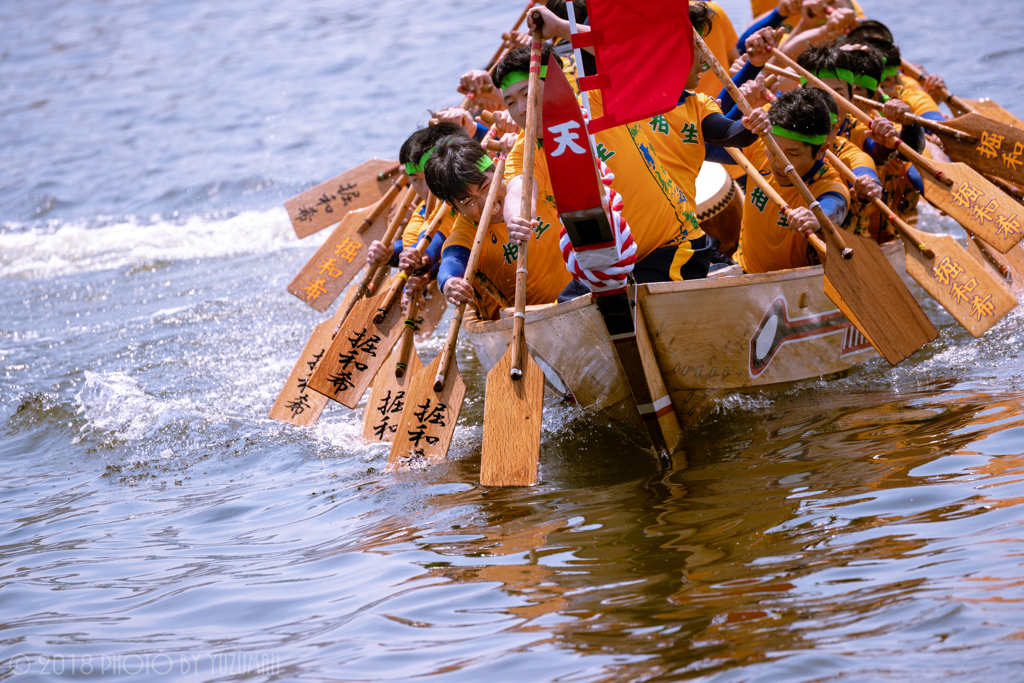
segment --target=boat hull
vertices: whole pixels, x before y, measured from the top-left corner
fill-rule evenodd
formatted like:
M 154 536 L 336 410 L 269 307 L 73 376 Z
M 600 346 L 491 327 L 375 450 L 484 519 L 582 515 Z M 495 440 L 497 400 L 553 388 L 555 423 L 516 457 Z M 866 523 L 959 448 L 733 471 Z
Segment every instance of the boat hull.
M 724 393 L 753 390 L 834 375 L 877 356 L 877 352 L 824 293 L 823 269 L 819 266 L 758 275 L 741 275 L 692 281 L 660 283 L 640 286 L 638 294 L 659 367 L 682 425 L 691 427 L 705 416 Z M 602 410 L 625 422 L 639 425 L 639 416 L 630 398 L 628 383 L 615 356 L 614 347 L 591 295 L 564 303 L 527 308 L 526 337 L 531 353 L 545 372 L 549 391 L 570 396 L 579 404 Z M 511 318 L 482 322 L 469 315 L 463 331 L 487 371 L 497 362 L 511 341 Z M 899 273 L 904 271 L 902 245 L 894 242 L 882 248 Z

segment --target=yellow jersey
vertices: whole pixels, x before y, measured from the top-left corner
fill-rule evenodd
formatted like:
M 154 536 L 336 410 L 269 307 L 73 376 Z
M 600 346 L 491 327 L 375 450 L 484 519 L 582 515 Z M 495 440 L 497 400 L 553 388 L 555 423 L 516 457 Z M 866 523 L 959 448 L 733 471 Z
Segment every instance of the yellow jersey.
M 747 273 L 763 273 L 812 265 L 807 251 L 811 248 L 804 236 L 789 229 L 787 216 L 784 211 L 762 192 L 753 180 L 748 180 L 738 249 L 734 257 Z M 808 207 L 795 186 L 781 186 L 772 173 L 763 142 L 759 141 L 743 150 L 745 155 L 766 179 L 768 183 L 791 208 Z M 822 163 L 807 185 L 812 194 L 817 198 L 828 192 L 835 192 L 849 200 L 849 192 L 838 172 L 826 163 Z
M 500 308 L 512 306 L 514 302 L 516 273 L 519 246 L 510 243 L 505 222 L 492 220 L 483 243 L 476 273 L 472 283 L 476 300 L 474 306 L 482 320 L 497 319 Z M 527 305 L 553 304 L 572 279 L 565 265 L 559 246 L 559 227 L 552 229 L 556 225 L 549 222 L 535 229 L 528 253 Z M 455 221 L 452 232 L 445 242 L 445 249 L 460 245 L 471 251 L 478 225 L 460 215 Z
M 691 204 L 696 205 L 696 179 L 706 155 L 705 143 L 702 131 L 702 122 L 709 114 L 722 112 L 717 102 L 707 95 L 689 92 L 683 103 L 670 112 L 652 118 L 642 125 L 645 134 L 674 182 Z
M 913 113 L 918 116 L 923 116 L 928 113 L 940 113 L 940 109 L 934 99 L 926 92 L 922 86 L 913 79 L 909 77 L 900 75 L 900 85 L 897 91 L 897 98 L 901 100 L 911 107 Z
M 434 210 L 429 217 L 425 217 L 425 201 L 419 204 L 403 230 L 402 236 L 403 248 L 416 247 L 421 232 L 427 229 L 443 202 L 438 200 Z M 457 213 L 452 209 L 441 221 L 437 231 L 446 238 L 450 235 Z
M 851 183 L 846 183 L 850 190 L 850 201 L 846 220 L 841 227 L 857 235 L 871 235 L 872 220 L 877 216 L 878 211 L 870 201 L 862 201 L 856 198 Z M 847 139 L 838 135 L 832 145 L 832 152 L 849 168 L 854 171 L 861 168 L 867 168 L 878 174 L 874 161 L 870 156 Z

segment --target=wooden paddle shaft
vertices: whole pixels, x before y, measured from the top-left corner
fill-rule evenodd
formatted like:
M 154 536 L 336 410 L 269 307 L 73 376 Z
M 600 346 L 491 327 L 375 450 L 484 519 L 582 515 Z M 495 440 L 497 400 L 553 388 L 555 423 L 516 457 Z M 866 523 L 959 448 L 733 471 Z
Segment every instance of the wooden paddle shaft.
M 813 195 L 786 156 L 778 146 L 771 134 L 764 133 L 759 136 L 770 152 L 781 163 L 786 163 L 785 173 L 814 214 L 820 225 L 830 236 L 840 248 L 843 258 L 851 258 L 854 252 L 847 247 L 838 229 L 821 208 L 817 198 Z M 729 75 L 707 47 L 698 32 L 693 30 L 694 40 L 704 55 L 705 59 L 746 117 L 754 110 L 734 83 Z
M 400 191 L 407 186 L 409 179 L 404 170 L 403 170 L 395 181 L 392 181 L 392 185 L 370 213 L 366 216 L 357 230 L 357 232 L 361 233 L 368 229 L 379 217 L 389 209 Z
M 374 323 L 379 324 L 385 319 L 390 308 L 397 302 L 408 279 L 410 272 L 404 270 L 393 278 L 389 289 L 380 307 L 372 319 Z M 416 252 L 422 256 L 425 252 L 437 231 L 445 215 L 449 210 L 449 204 L 445 201 L 437 211 L 426 232 L 415 247 Z
M 939 96 L 952 108 L 958 109 L 963 111 L 953 113 L 970 113 L 976 111 L 970 104 L 958 97 L 952 95 L 947 88 L 943 87 L 938 91 Z M 901 65 L 904 72 L 920 83 L 923 83 L 927 74 L 903 58 Z
M 873 205 L 894 224 L 896 230 L 908 243 L 913 244 L 926 258 L 933 259 L 935 255 L 925 242 L 920 241 L 920 234 L 901 219 L 877 196 L 870 199 Z M 857 182 L 858 176 L 837 157 L 832 151 L 828 151 L 826 155 L 830 162 L 851 185 Z
M 509 33 L 517 31 L 525 20 L 529 12 L 536 4 L 535 0 L 530 0 Z M 504 39 L 501 45 L 488 63 L 488 71 L 491 73 L 496 66 L 505 48 Z
M 497 194 L 502 184 L 503 174 L 506 161 L 505 156 L 500 156 L 495 166 L 491 179 L 491 185 L 483 209 L 464 275 L 465 280 L 472 285 L 482 251 L 482 247 L 490 225 Z M 462 303 L 457 308 L 451 321 L 446 341 L 441 353 L 441 359 L 433 388 L 435 392 L 442 392 L 455 350 L 463 316 L 466 308 L 466 303 Z
M 418 292 L 413 292 L 409 298 L 406 314 L 405 325 L 400 342 L 399 352 L 395 366 L 395 375 L 398 379 L 403 377 L 408 367 L 409 357 L 414 345 L 414 336 L 421 294 Z
M 356 293 L 347 303 L 345 312 L 340 319 L 342 325 L 347 319 L 355 305 L 362 300 L 370 289 L 375 277 L 381 268 L 383 264 L 374 263 L 369 265 L 362 279 L 357 287 Z M 396 212 L 382 239 L 382 244 L 389 245 L 393 241 L 409 207 L 416 195 L 412 187 L 407 187 Z
M 746 157 L 737 148 L 724 148 L 737 163 L 768 197 L 784 211 L 788 214 L 792 210 L 788 205 Z M 809 242 L 821 256 L 825 256 L 827 250 L 826 246 L 818 236 L 813 234 L 806 236 Z
M 479 115 L 479 116 L 483 123 L 489 126 L 493 125 L 495 120 L 493 113 L 487 110 L 483 110 Z
M 401 170 L 403 170 L 403 166 L 399 164 L 378 174 L 378 181 L 382 182 Z
M 900 116 L 903 122 L 908 122 L 934 132 L 938 134 L 952 136 L 958 140 L 974 144 L 978 142 L 977 137 L 959 130 L 957 130 L 939 122 L 928 119 L 909 113 L 905 113 Z M 873 107 L 879 110 L 882 105 L 878 102 L 855 94 L 854 99 L 855 103 L 868 107 Z
M 872 118 L 808 71 L 799 65 L 781 50 L 769 48 L 775 57 L 788 66 L 796 71 L 816 87 L 830 93 L 839 105 L 846 109 L 849 113 L 867 125 L 871 124 Z M 953 186 L 953 181 L 927 159 L 900 140 L 895 140 L 896 149 L 910 160 L 915 166 L 931 175 L 939 182 L 947 186 Z
M 529 221 L 533 216 L 533 175 L 536 146 L 537 111 L 539 104 L 539 76 L 542 46 L 541 32 L 537 30 L 533 34 L 532 38 L 525 137 L 522 182 L 522 197 L 520 216 Z M 524 328 L 527 287 L 529 238 L 519 245 L 516 278 L 515 303 L 512 340 L 513 356 L 513 363 L 510 375 L 514 381 L 522 377 L 525 345 Z

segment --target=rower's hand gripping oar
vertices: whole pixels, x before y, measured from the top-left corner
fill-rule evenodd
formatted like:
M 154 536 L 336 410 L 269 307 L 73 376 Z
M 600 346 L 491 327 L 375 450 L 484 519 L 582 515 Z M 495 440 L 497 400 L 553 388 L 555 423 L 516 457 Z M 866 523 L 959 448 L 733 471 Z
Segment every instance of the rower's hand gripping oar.
M 936 330 L 873 240 L 847 233 L 841 238 L 837 228 L 821 209 L 816 200 L 769 133 L 759 136 L 779 163 L 787 163 L 786 175 L 812 210 L 825 234 L 828 248 L 824 266 L 826 293 L 842 310 L 847 311 L 851 320 L 891 364 L 897 364 L 937 336 Z M 745 115 L 749 115 L 753 109 L 695 30 L 694 40 L 704 54 L 704 59 L 716 73 Z M 856 244 L 856 256 L 850 260 L 845 242 Z M 833 258 L 837 252 L 847 258 Z
M 384 320 L 390 309 L 400 298 L 404 287 L 412 272 L 404 270 L 393 278 L 386 295 L 383 299 L 380 306 L 374 316 L 373 322 L 379 324 Z M 415 247 L 417 253 L 422 256 L 432 240 L 450 207 L 448 203 L 444 202 L 437 211 L 427 230 Z
M 945 163 L 929 160 L 911 148 L 901 140 L 896 139 L 894 143 L 897 150 L 913 163 L 924 176 L 925 199 L 951 216 L 968 230 L 975 233 L 1002 253 L 1006 253 L 1024 237 L 1024 212 L 1018 204 L 980 174 L 963 163 Z M 830 93 L 839 105 L 866 125 L 870 125 L 872 118 L 778 49 L 771 49 L 772 54 L 784 64 L 794 70 L 816 87 Z
M 928 235 L 915 229 L 900 219 L 879 198 L 872 198 L 873 205 L 891 221 L 904 242 L 906 250 L 906 270 L 951 316 L 976 338 L 980 337 L 1016 307 L 1016 299 L 1003 280 L 968 252 L 950 235 L 934 234 Z M 830 151 L 826 154 L 830 164 L 851 184 L 856 182 L 858 176 Z
M 498 158 L 493 174 L 490 187 L 481 216 L 464 276 L 464 279 L 472 285 L 480 258 L 483 243 L 490 225 L 498 191 L 503 181 L 503 174 L 507 158 L 503 155 Z M 467 304 L 461 303 L 453 314 L 445 344 L 441 352 L 433 387 L 434 392 L 441 392 L 444 388 L 454 355 L 463 318 Z
M 977 145 L 978 137 L 971 134 L 951 127 L 945 124 L 918 116 L 908 112 L 904 112 L 898 118 L 897 123 L 907 123 L 921 127 L 941 137 L 951 137 L 956 140 Z M 878 102 L 859 95 L 854 95 L 854 102 L 863 106 L 872 108 L 881 111 L 882 104 Z

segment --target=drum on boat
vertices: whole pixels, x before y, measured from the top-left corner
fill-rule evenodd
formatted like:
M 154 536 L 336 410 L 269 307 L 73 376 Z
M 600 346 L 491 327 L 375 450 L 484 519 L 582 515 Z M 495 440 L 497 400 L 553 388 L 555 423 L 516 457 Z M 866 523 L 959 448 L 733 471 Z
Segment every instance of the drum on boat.
M 737 249 L 743 213 L 743 200 L 744 194 L 724 167 L 717 163 L 705 161 L 696 180 L 696 193 L 698 221 L 703 231 L 721 242 L 719 252 L 730 257 Z

